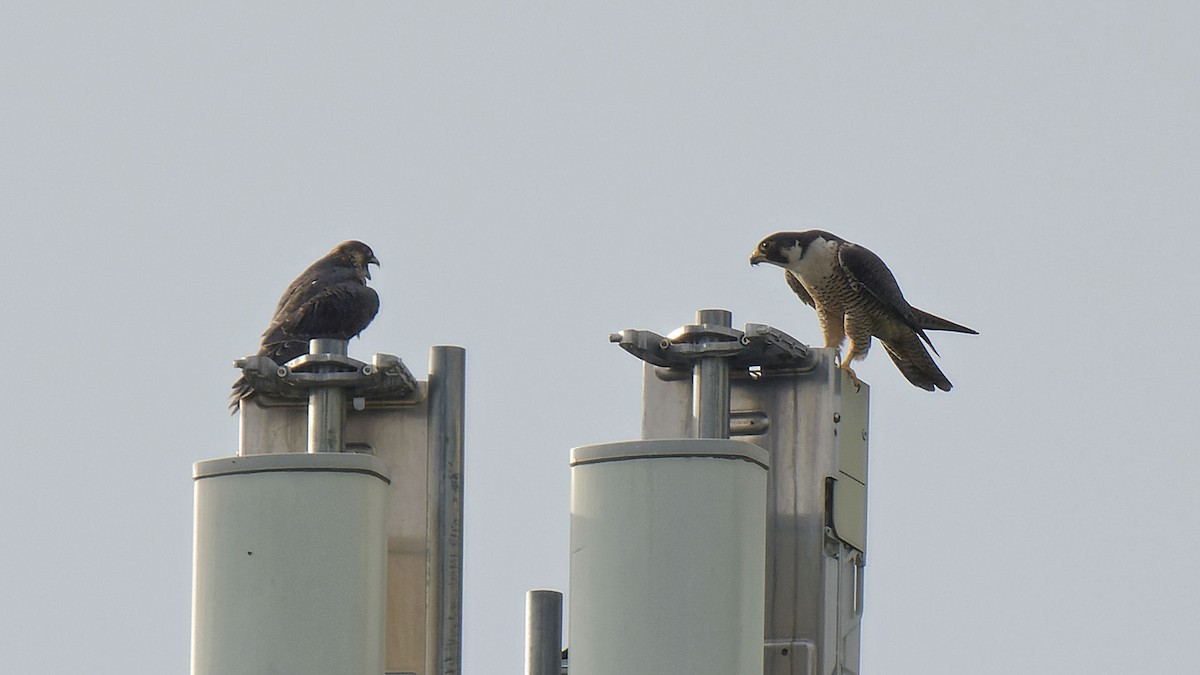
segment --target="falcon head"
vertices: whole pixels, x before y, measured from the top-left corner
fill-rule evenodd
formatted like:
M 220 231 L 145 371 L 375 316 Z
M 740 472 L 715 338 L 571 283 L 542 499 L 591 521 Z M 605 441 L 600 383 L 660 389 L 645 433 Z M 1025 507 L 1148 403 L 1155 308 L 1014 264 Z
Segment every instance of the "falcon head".
M 359 241 L 349 240 L 338 245 L 327 254 L 326 258 L 335 260 L 347 266 L 354 268 L 360 280 L 372 279 L 368 265 L 371 264 L 380 265 L 379 261 L 369 246 Z
M 836 246 L 843 241 L 835 235 L 821 230 L 809 230 L 797 232 L 777 232 L 766 237 L 757 245 L 749 260 L 752 265 L 765 262 L 789 269 L 795 269 L 797 264 L 808 255 L 817 250 L 823 250 L 830 246 Z

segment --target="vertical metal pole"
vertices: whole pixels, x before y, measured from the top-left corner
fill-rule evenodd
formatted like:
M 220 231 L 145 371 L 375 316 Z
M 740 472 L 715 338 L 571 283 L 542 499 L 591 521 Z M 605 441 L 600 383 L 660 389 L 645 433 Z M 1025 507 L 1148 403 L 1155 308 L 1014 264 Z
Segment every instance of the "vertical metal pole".
M 344 440 L 343 436 L 345 409 L 345 390 L 338 387 L 314 387 L 309 394 L 308 415 L 308 453 L 342 452 L 344 448 Z M 345 356 L 347 352 L 347 340 L 318 338 L 309 342 L 309 354 L 331 354 Z M 333 371 L 333 367 L 323 366 L 317 368 L 318 373 Z
M 531 590 L 527 592 L 526 617 L 526 642 L 525 675 L 560 675 L 561 670 L 562 624 L 562 593 L 554 590 Z
M 696 438 L 729 439 L 729 364 L 727 358 L 717 357 L 699 358 L 693 370 L 693 415 L 696 420 Z M 696 324 L 715 325 L 728 328 L 732 326 L 732 315 L 730 311 L 718 309 L 703 309 L 696 312 Z M 699 343 L 708 342 L 703 339 Z
M 427 485 L 429 553 L 426 568 L 426 675 L 459 675 L 461 668 L 462 547 L 463 507 L 463 442 L 465 395 L 465 349 L 453 346 L 435 346 L 431 348 L 428 384 L 428 481 Z

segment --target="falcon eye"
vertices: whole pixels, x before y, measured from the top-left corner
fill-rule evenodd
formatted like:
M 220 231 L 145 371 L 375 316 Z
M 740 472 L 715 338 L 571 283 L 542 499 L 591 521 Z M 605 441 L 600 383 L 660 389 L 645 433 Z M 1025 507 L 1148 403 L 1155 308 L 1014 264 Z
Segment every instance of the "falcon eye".
M 765 241 L 761 242 L 759 247 L 764 251 L 769 250 L 770 248 L 770 243 Z

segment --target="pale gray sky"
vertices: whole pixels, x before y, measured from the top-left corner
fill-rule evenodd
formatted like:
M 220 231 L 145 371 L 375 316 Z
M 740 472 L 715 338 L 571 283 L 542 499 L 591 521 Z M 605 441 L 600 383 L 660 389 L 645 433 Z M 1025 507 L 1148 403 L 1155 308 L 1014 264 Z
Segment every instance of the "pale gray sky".
M 367 240 L 384 263 L 374 279 L 384 308 L 351 354 L 397 353 L 423 375 L 430 344 L 461 344 L 469 350 L 465 668 L 470 675 L 520 672 L 525 589 L 567 586 L 568 448 L 639 435 L 640 364 L 606 341 L 619 328 L 673 329 L 712 305 L 816 343 L 817 323 L 772 269 L 750 268 L 745 259 L 760 236 L 778 229 L 825 228 L 869 247 L 889 262 L 912 303 L 980 330 L 981 336 L 942 335 L 937 343 L 954 392 L 934 395 L 910 387 L 878 349 L 857 372 L 873 385 L 870 527 L 863 657 L 865 674 L 1178 672 L 1192 661 L 1200 583 L 1189 572 L 1199 551 L 1200 467 L 1191 420 L 1196 408 L 1200 195 L 1200 6 L 1190 2 L 980 2 L 905 3 L 384 2 L 362 3 L 5 3 L 0 11 L 0 264 L 6 383 L 0 391 L 6 469 L 0 473 L 0 672 L 184 673 L 189 663 L 192 461 L 235 453 L 238 427 L 225 411 L 232 359 L 251 352 L 280 292 L 298 271 L 343 238 Z

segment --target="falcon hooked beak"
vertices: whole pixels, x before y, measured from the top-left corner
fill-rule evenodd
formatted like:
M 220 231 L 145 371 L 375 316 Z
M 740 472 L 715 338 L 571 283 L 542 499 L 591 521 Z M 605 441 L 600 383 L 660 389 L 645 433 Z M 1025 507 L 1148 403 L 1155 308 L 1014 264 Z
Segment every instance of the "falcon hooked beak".
M 377 266 L 381 266 L 381 264 L 377 257 L 372 253 L 366 261 L 364 265 L 364 270 L 366 279 L 370 280 L 372 278 L 370 272 L 369 265 L 373 264 Z
M 768 254 L 774 247 L 773 241 L 768 240 L 763 240 L 755 248 L 749 259 L 750 265 L 755 266 L 763 262 L 769 262 Z

